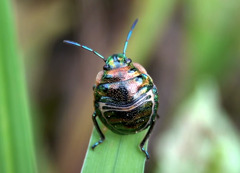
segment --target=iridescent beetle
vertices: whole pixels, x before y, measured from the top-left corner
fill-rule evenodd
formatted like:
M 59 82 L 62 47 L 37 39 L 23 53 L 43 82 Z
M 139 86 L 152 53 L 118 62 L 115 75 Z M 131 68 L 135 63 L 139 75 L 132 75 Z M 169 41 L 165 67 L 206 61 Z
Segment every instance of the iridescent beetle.
M 72 41 L 64 40 L 64 43 L 66 43 L 81 47 L 93 53 L 104 60 L 105 64 L 102 71 L 97 74 L 96 83 L 93 87 L 94 93 L 94 103 L 95 111 L 92 116 L 93 122 L 97 131 L 99 134 L 101 139 L 92 146 L 93 149 L 104 141 L 105 137 L 100 128 L 96 119 L 97 115 L 103 124 L 113 132 L 122 135 L 135 134 L 149 127 L 148 131 L 139 146 L 149 160 L 149 154 L 144 148 L 144 144 L 149 137 L 155 123 L 156 118 L 158 117 L 157 113 L 158 105 L 158 96 L 157 89 L 151 78 L 140 64 L 136 63 L 132 63 L 131 59 L 125 56 L 128 43 L 134 28 L 138 20 L 136 18 L 128 34 L 124 47 L 123 53 L 119 54 L 114 54 L 106 59 L 97 52 L 88 47 Z

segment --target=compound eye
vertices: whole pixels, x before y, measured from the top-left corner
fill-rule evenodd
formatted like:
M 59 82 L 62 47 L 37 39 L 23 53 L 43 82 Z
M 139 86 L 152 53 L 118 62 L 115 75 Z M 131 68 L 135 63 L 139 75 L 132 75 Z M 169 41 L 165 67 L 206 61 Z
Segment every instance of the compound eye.
M 131 63 L 132 61 L 129 57 L 126 61 L 127 64 Z
M 108 70 L 109 68 L 109 66 L 107 64 L 103 66 L 103 70 Z

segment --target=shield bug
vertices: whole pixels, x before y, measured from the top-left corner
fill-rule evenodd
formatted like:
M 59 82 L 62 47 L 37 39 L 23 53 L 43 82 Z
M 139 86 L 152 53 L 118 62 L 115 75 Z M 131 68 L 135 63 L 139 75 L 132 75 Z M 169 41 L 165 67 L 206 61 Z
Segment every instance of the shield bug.
M 93 123 L 97 131 L 100 136 L 100 140 L 93 145 L 92 148 L 93 149 L 104 141 L 105 137 L 100 128 L 96 118 L 99 117 L 99 118 L 105 126 L 113 132 L 122 135 L 135 134 L 147 128 L 149 128 L 145 136 L 139 145 L 141 150 L 145 153 L 148 160 L 149 158 L 149 153 L 144 149 L 144 145 L 151 133 L 155 123 L 156 118 L 158 117 L 157 113 L 158 105 L 158 96 L 157 89 L 153 82 L 152 78 L 148 75 L 144 67 L 137 63 L 133 63 L 131 59 L 125 56 L 128 43 L 138 19 L 136 19 L 133 24 L 129 32 L 124 46 L 123 53 L 118 54 L 114 54 L 106 59 L 99 53 L 88 47 L 72 41 L 64 40 L 64 43 L 66 43 L 77 46 L 92 52 L 103 60 L 105 64 L 102 71 L 97 74 L 95 86 L 93 86 L 94 96 L 94 103 L 95 111 L 92 116 Z

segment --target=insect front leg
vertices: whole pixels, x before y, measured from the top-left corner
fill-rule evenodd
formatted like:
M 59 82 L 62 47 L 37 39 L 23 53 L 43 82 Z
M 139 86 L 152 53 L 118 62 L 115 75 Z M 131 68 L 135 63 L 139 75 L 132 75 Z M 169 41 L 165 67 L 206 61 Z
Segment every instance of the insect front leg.
M 97 85 L 93 85 L 92 90 L 93 88 L 93 92 L 95 90 L 96 86 Z
M 105 137 L 100 128 L 96 119 L 97 115 L 95 111 L 92 116 L 92 119 L 95 127 L 100 136 L 101 139 L 93 145 L 92 146 L 91 148 L 93 149 L 100 144 L 105 140 Z
M 148 138 L 149 138 L 153 128 L 155 124 L 155 121 L 152 121 L 150 125 L 150 127 L 148 131 L 142 141 L 139 146 L 140 146 L 140 148 L 145 154 L 148 160 L 150 157 L 148 153 L 147 150 L 144 149 L 144 146 Z

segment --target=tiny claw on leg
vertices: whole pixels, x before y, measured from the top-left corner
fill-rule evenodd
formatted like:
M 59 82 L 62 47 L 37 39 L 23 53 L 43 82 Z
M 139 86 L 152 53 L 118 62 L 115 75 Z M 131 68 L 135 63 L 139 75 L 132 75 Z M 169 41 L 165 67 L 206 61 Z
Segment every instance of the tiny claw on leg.
M 92 146 L 91 148 L 94 150 L 95 147 L 102 143 L 105 139 L 105 137 L 100 128 L 96 119 L 97 115 L 95 111 L 92 116 L 92 119 L 95 127 L 97 131 L 100 136 L 100 140 L 93 145 Z
M 144 146 L 151 133 L 155 123 L 152 119 L 150 126 L 150 129 L 149 127 L 148 131 L 142 141 L 139 146 L 140 146 L 140 148 L 145 154 L 148 160 L 150 157 L 148 153 L 144 148 Z
M 147 151 L 142 147 L 141 146 L 141 150 L 145 153 L 147 159 L 151 158 L 150 157 Z
M 103 142 L 103 140 L 100 140 L 93 145 L 92 146 L 91 148 L 94 150 L 94 148 Z

